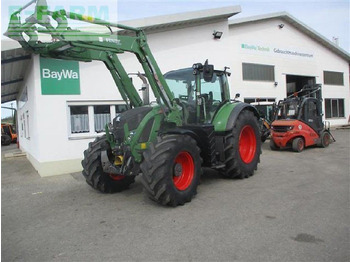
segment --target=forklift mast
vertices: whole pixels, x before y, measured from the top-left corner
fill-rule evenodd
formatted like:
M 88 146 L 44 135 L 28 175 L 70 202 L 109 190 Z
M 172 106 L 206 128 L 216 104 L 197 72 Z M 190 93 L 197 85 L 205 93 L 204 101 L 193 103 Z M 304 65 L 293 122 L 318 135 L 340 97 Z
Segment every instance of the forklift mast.
M 126 52 L 135 54 L 143 69 L 158 103 L 162 105 L 167 121 L 172 122 L 178 125 L 182 124 L 179 110 L 175 104 L 173 95 L 168 86 L 149 48 L 145 34 L 141 29 L 131 27 L 115 23 L 111 23 L 103 20 L 63 10 L 53 11 L 48 10 L 46 0 L 33 0 L 11 15 L 8 29 L 4 35 L 19 42 L 25 50 L 29 50 L 44 57 L 87 62 L 94 60 L 103 62 L 110 72 L 123 99 L 129 108 L 142 106 L 143 103 L 136 89 L 120 61 L 117 55 Z M 109 33 L 103 33 L 85 32 L 68 27 L 68 19 L 86 22 L 92 24 L 104 26 L 109 30 Z M 22 23 L 20 13 L 25 9 L 34 3 L 36 4 L 34 14 L 30 16 Z M 43 43 L 39 39 L 39 34 L 46 34 L 51 35 L 52 41 Z M 118 29 L 125 30 L 131 32 L 134 36 L 122 35 L 118 35 Z M 55 28 L 51 23 L 51 18 L 58 24 Z

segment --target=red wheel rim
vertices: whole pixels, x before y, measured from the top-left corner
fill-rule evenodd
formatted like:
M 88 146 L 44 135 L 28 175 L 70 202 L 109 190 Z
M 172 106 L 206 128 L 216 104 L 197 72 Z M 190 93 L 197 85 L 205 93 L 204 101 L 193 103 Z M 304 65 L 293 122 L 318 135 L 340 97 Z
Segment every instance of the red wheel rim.
M 194 166 L 194 162 L 192 157 L 191 154 L 185 151 L 183 151 L 179 153 L 175 159 L 174 171 L 173 180 L 174 184 L 177 189 L 182 191 L 187 189 L 191 184 L 194 177 L 194 173 L 195 171 Z
M 126 177 L 122 175 L 109 174 L 109 176 L 110 176 L 112 180 L 118 181 L 123 179 Z
M 243 162 L 248 164 L 249 163 L 253 160 L 256 152 L 256 138 L 254 130 L 250 125 L 247 125 L 242 128 L 239 138 L 239 150 L 240 156 Z

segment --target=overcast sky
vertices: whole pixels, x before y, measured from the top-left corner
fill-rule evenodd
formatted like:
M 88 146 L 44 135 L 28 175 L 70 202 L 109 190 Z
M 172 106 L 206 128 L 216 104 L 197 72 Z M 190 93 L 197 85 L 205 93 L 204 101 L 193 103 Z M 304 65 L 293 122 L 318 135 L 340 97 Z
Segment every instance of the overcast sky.
M 231 19 L 277 12 L 286 11 L 330 40 L 334 37 L 339 37 L 339 46 L 348 52 L 350 51 L 349 33 L 350 13 L 349 0 L 313 0 L 281 1 L 273 0 L 269 1 L 255 0 L 236 1 L 230 0 L 213 0 L 209 1 L 201 0 L 147 0 L 143 1 L 137 0 L 118 0 L 118 15 L 120 20 L 126 20 L 145 17 L 205 9 L 228 6 L 229 5 L 240 5 L 243 11 Z
M 108 6 L 108 19 L 112 21 L 117 19 L 120 21 L 162 15 L 192 11 L 221 7 L 232 5 L 240 5 L 243 11 L 231 19 L 277 12 L 286 11 L 330 40 L 334 37 L 339 38 L 339 46 L 350 53 L 350 46 L 349 38 L 350 11 L 349 0 L 310 0 L 282 1 L 272 0 L 268 1 L 256 0 L 236 0 L 238 1 L 230 0 L 98 0 L 47 0 L 48 5 L 53 9 L 60 7 L 67 9 L 82 7 L 81 8 L 87 10 L 90 8 L 105 17 L 105 10 L 103 6 Z M 30 0 L 2 0 L 2 17 L 2 31 L 6 30 L 10 9 L 16 6 L 22 6 Z
M 101 14 L 102 18 L 107 18 L 111 21 L 119 20 L 120 21 L 162 15 L 193 11 L 228 6 L 241 6 L 242 12 L 231 19 L 265 14 L 286 11 L 331 41 L 333 37 L 339 38 L 339 46 L 346 51 L 350 53 L 350 38 L 349 34 L 350 30 L 349 26 L 350 22 L 350 0 L 310 0 L 282 1 L 272 0 L 268 1 L 256 0 L 239 0 L 235 1 L 231 0 L 98 0 L 47 0 L 48 5 L 54 9 L 59 7 L 63 7 L 68 10 L 72 8 L 81 8 L 86 10 L 90 9 L 94 12 Z M 10 10 L 12 10 L 17 6 L 22 6 L 30 0 L 2 0 L 1 3 L 1 26 L 3 34 L 7 27 Z M 109 8 L 103 9 L 104 5 Z

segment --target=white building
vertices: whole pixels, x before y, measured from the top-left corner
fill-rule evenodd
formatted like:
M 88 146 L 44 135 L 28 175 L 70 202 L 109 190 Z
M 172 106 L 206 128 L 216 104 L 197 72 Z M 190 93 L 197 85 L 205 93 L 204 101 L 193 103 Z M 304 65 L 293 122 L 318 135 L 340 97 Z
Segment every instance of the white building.
M 194 63 L 203 62 L 207 59 L 218 68 L 223 69 L 225 65 L 231 68 L 231 94 L 240 93 L 241 99 L 250 102 L 257 99 L 277 101 L 286 97 L 287 93 L 291 93 L 298 90 L 306 83 L 320 83 L 323 87 L 323 91 L 325 119 L 335 125 L 347 125 L 350 113 L 349 74 L 349 54 L 288 14 L 282 13 L 244 19 L 228 19 L 241 11 L 239 6 L 150 18 L 124 22 L 128 25 L 142 27 L 146 32 L 151 49 L 163 73 L 175 69 L 189 67 Z M 94 139 L 103 129 L 104 123 L 113 119 L 116 113 L 124 109 L 123 102 L 108 71 L 102 63 L 96 62 L 87 63 L 46 59 L 25 52 L 13 41 L 2 44 L 2 102 L 17 100 L 18 108 L 18 135 L 20 148 L 27 153 L 28 158 L 41 176 L 46 176 L 78 171 L 82 169 L 80 163 L 88 143 Z M 124 54 L 120 57 L 128 73 L 141 71 L 141 67 L 132 55 Z M 50 67 L 51 71 L 70 68 L 72 75 L 71 81 L 64 83 L 57 74 L 55 79 L 48 79 Z M 213 31 L 223 32 L 221 39 L 213 39 Z

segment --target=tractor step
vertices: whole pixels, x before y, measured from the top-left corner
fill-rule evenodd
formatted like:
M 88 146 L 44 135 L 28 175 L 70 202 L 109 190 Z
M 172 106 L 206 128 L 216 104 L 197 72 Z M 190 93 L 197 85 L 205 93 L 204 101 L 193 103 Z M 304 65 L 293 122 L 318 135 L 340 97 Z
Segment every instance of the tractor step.
M 212 169 L 221 169 L 225 167 L 226 165 L 224 163 L 221 163 L 211 166 Z

